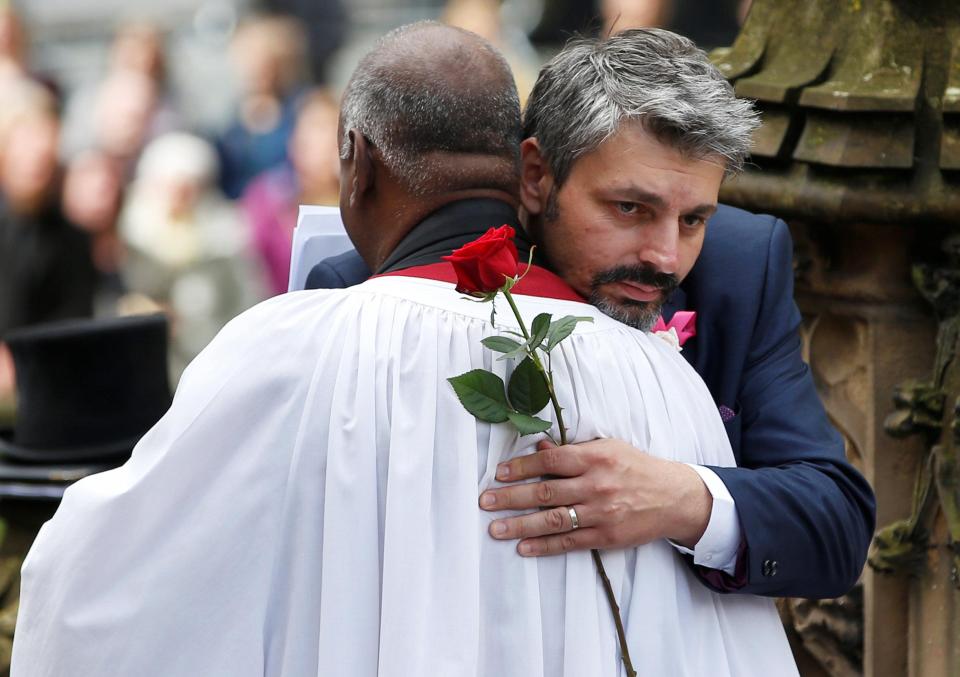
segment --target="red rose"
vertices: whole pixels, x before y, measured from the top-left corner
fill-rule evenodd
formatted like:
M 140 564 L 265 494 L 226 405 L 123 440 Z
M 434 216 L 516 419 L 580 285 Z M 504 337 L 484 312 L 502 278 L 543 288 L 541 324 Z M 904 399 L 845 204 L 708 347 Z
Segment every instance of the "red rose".
M 450 255 L 442 258 L 452 264 L 457 276 L 457 291 L 466 294 L 486 294 L 500 289 L 505 284 L 505 278 L 514 278 L 518 272 L 518 253 L 513 240 L 515 232 L 511 226 L 505 225 L 495 229 L 491 227 L 483 236 L 457 249 Z

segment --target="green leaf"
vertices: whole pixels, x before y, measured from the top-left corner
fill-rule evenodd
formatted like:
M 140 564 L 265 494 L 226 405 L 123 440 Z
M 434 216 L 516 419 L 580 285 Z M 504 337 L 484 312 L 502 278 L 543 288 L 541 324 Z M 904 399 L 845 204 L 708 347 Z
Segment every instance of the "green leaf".
M 508 412 L 509 421 L 515 426 L 522 436 L 544 432 L 548 430 L 552 427 L 552 423 L 536 417 L 514 412 Z
M 506 399 L 504 381 L 498 376 L 482 369 L 476 369 L 454 377 L 448 378 L 459 400 L 466 410 L 480 420 L 491 423 L 501 423 L 507 421 L 510 407 Z
M 550 400 L 550 394 L 545 377 L 529 357 L 519 363 L 511 376 L 507 392 L 511 405 L 520 413 L 532 415 L 542 410 Z
M 592 322 L 594 318 L 581 316 L 577 317 L 573 316 L 565 316 L 560 319 L 551 323 L 547 336 L 547 351 L 551 350 L 563 340 L 572 334 L 578 322 Z
M 536 316 L 533 321 L 531 327 L 531 335 L 528 344 L 531 352 L 540 346 L 546 336 L 551 324 L 552 315 L 548 313 L 541 313 Z
M 491 336 L 481 340 L 482 345 L 495 352 L 504 353 L 508 353 L 522 347 L 521 343 L 515 340 L 502 336 Z
M 498 357 L 498 361 L 509 359 L 515 359 L 521 357 L 526 357 L 528 353 L 527 343 L 518 344 L 518 347 L 513 350 Z

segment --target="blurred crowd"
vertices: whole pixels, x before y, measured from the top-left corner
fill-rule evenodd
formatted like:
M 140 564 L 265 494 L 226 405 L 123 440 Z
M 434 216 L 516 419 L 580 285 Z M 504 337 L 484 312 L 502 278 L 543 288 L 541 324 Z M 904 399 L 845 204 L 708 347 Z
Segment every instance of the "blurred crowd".
M 96 83 L 69 91 L 31 65 L 28 29 L 11 0 L 0 0 L 0 337 L 18 327 L 69 318 L 163 311 L 172 319 L 171 362 L 175 377 L 229 319 L 263 298 L 286 291 L 293 229 L 299 204 L 336 204 L 338 193 L 337 93 L 317 85 L 311 37 L 319 27 L 288 13 L 250 14 L 237 24 L 226 53 L 240 85 L 231 122 L 219 131 L 191 129 L 169 77 L 165 33 L 150 23 L 126 23 L 115 30 L 104 71 Z M 438 18 L 480 33 L 500 48 L 513 66 L 521 93 L 528 92 L 535 79 L 540 57 L 523 35 L 504 25 L 500 0 L 450 0 Z M 597 0 L 594 30 L 615 30 L 644 25 L 666 25 L 682 16 L 683 0 Z M 0 342 L 0 403 L 11 397 L 15 381 L 9 356 Z M 727 13 L 733 22 L 747 7 L 742 0 L 729 0 Z
M 253 16 L 238 26 L 228 51 L 242 89 L 233 121 L 217 134 L 201 134 L 186 126 L 168 82 L 163 34 L 150 24 L 128 24 L 116 30 L 106 71 L 97 85 L 66 94 L 52 80 L 30 69 L 26 30 L 11 3 L 0 6 L 0 216 L 0 335 L 18 327 L 66 318 L 164 311 L 174 324 L 171 355 L 174 372 L 179 372 L 229 319 L 260 300 L 286 289 L 291 239 L 299 203 L 335 204 L 338 191 L 337 98 L 312 86 L 305 74 L 307 47 L 304 30 L 292 17 Z M 0 357 L 0 390 L 11 388 L 9 357 Z

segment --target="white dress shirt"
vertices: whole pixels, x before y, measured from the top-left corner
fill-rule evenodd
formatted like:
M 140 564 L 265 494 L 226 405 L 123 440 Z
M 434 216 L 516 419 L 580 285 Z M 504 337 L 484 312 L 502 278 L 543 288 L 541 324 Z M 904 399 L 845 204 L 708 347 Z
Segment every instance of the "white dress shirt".
M 730 575 L 734 575 L 742 532 L 740 526 L 735 501 L 718 475 L 705 466 L 688 463 L 691 468 L 698 473 L 711 495 L 713 500 L 711 512 L 707 527 L 700 539 L 692 550 L 671 540 L 672 545 L 682 552 L 693 556 L 695 564 L 710 568 L 721 570 Z

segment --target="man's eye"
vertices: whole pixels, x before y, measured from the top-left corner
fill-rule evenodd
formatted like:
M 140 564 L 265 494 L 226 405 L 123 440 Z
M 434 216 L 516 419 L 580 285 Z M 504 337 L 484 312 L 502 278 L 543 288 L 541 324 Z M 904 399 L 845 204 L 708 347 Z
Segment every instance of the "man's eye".
M 706 223 L 704 217 L 695 215 L 687 215 L 682 217 L 682 221 L 684 226 L 692 228 L 696 228 Z
M 624 214 L 633 214 L 637 212 L 637 204 L 630 202 L 618 202 L 617 207 L 620 212 Z

